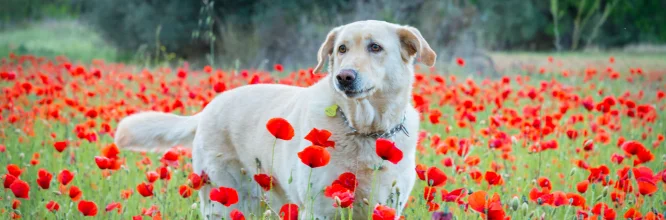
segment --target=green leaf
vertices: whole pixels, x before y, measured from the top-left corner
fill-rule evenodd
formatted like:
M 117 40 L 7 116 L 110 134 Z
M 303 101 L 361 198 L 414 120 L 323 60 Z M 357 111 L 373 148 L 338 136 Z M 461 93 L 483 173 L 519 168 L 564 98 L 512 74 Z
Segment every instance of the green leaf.
M 338 106 L 335 104 L 334 104 L 330 106 L 325 109 L 325 114 L 330 117 L 335 117 L 337 113 Z

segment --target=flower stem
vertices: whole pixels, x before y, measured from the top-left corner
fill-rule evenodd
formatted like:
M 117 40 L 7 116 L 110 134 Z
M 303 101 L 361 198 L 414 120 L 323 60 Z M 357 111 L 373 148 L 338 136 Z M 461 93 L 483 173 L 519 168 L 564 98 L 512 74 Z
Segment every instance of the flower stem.
M 373 175 L 371 185 L 371 189 L 370 198 L 368 202 L 368 219 L 371 219 L 373 208 L 373 203 L 374 205 L 373 199 L 375 191 L 376 174 L 380 167 L 381 168 L 383 160 L 382 160 L 379 165 L 379 166 L 373 169 Z
M 307 184 L 308 186 L 306 192 L 305 200 L 304 204 L 307 204 L 307 200 L 309 199 L 309 195 L 311 186 L 310 182 L 312 174 L 313 168 L 311 168 L 309 173 L 308 178 Z M 310 216 L 311 214 L 313 219 L 314 217 L 313 213 L 309 212 L 308 213 Z M 313 209 L 313 207 L 310 207 L 311 212 Z M 307 207 L 305 207 L 306 209 L 307 211 Z
M 275 149 L 277 138 L 275 138 L 272 148 L 271 164 L 270 168 L 269 183 L 269 189 L 266 193 L 266 210 L 264 210 L 264 212 L 269 209 L 270 209 L 270 191 L 272 190 L 273 182 L 273 172 Z

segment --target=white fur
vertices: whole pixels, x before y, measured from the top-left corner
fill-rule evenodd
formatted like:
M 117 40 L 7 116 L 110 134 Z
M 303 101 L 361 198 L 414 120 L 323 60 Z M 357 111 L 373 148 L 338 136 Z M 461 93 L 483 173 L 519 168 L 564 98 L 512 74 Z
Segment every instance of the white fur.
M 355 195 L 354 219 L 367 219 L 367 208 L 361 200 L 370 198 L 373 165 L 380 164 L 381 160 L 375 153 L 375 139 L 346 135 L 350 130 L 340 117 L 329 117 L 325 115 L 325 108 L 334 104 L 339 106 L 356 129 L 362 133 L 388 130 L 397 125 L 406 117 L 405 125 L 410 135 L 399 133 L 392 139 L 403 152 L 404 158 L 396 165 L 384 160 L 382 169 L 377 172 L 377 184 L 371 207 L 378 203 L 385 204 L 391 193 L 399 189 L 400 198 L 393 197 L 399 204 L 397 214 L 401 213 L 415 182 L 415 155 L 419 121 L 419 116 L 410 103 L 413 78 L 413 62 L 417 55 L 428 65 L 434 64 L 435 54 L 415 29 L 379 21 L 360 21 L 333 29 L 319 51 L 317 70 L 321 69 L 325 60 L 329 56 L 329 75 L 307 88 L 270 84 L 244 86 L 225 92 L 218 96 L 198 115 L 185 117 L 153 112 L 141 113 L 128 117 L 121 122 L 116 133 L 116 143 L 120 147 L 162 147 L 189 142 L 193 136 L 193 171 L 199 173 L 205 171 L 210 177 L 213 185 L 204 187 L 199 191 L 203 216 L 228 217 L 228 213 L 235 207 L 247 213 L 262 213 L 258 206 L 261 191 L 251 178 L 256 172 L 271 174 L 276 178 L 276 185 L 269 195 L 271 209 L 277 212 L 284 203 L 296 203 L 302 208 L 311 207 L 306 197 L 307 180 L 310 169 L 298 159 L 297 154 L 311 143 L 303 138 L 313 128 L 329 130 L 333 135 L 330 139 L 336 142 L 335 149 L 329 149 L 331 160 L 327 166 L 314 169 L 311 180 L 313 193 L 320 193 L 314 203 L 314 217 L 331 219 L 337 210 L 332 206 L 333 200 L 324 197 L 321 191 L 343 172 L 354 172 L 359 182 Z M 359 72 L 358 79 L 367 88 L 376 87 L 372 91 L 359 97 L 349 98 L 335 86 L 335 76 L 338 70 L 352 68 Z M 295 128 L 295 136 L 291 141 L 278 140 L 275 147 L 274 165 L 271 170 L 271 149 L 275 139 L 267 130 L 264 124 L 274 117 L 286 118 Z M 240 202 L 229 209 L 211 201 L 208 197 L 211 187 L 233 187 L 239 192 Z M 378 53 L 369 53 L 365 48 L 370 41 L 379 43 L 385 51 Z M 338 54 L 336 49 L 343 42 L 349 49 L 348 53 Z M 246 175 L 241 175 L 241 169 L 247 171 Z M 290 176 L 294 181 L 289 184 Z M 395 181 L 395 187 L 390 186 Z

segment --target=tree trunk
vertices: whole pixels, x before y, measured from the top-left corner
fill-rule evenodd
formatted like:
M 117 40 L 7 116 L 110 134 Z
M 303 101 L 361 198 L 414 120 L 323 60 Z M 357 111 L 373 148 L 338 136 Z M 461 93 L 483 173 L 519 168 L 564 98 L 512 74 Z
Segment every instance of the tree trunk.
M 590 35 L 586 40 L 586 47 L 589 47 L 594 39 L 597 37 L 599 29 L 605 22 L 615 6 L 616 6 L 618 0 L 614 0 L 607 5 L 603 12 L 602 16 L 599 20 L 595 25 Z
M 551 0 L 551 13 L 553 17 L 554 26 L 553 30 L 554 29 L 555 40 L 554 41 L 555 47 L 558 52 L 561 51 L 560 36 L 558 26 L 558 21 L 561 16 L 558 10 L 557 0 Z

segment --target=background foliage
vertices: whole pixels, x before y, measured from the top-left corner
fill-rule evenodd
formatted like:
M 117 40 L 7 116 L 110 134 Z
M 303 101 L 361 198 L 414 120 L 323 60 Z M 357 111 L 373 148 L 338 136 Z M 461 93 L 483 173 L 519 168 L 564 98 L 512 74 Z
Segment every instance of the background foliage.
M 232 0 L 222 1 L 200 0 L 89 0 L 5 0 L 7 7 L 0 9 L 3 21 L 0 27 L 9 28 L 24 21 L 66 16 L 74 17 L 100 31 L 105 39 L 123 51 L 155 57 L 170 53 L 180 58 L 230 64 L 237 63 L 258 67 L 268 61 L 289 64 L 312 64 L 315 58 L 310 54 L 316 50 L 327 32 L 332 27 L 358 20 L 375 19 L 415 26 L 421 30 L 425 36 L 438 51 L 442 60 L 449 61 L 458 56 L 473 57 L 481 51 L 490 50 L 555 50 L 554 21 L 550 4 L 554 2 L 558 4 L 558 26 L 561 48 L 567 50 L 574 49 L 578 50 L 594 48 L 607 49 L 636 44 L 661 44 L 666 42 L 666 17 L 658 11 L 666 6 L 666 1 L 590 0 L 507 0 L 503 1 L 489 0 L 417 0 L 413 1 L 369 0 L 358 1 L 344 0 L 321 1 L 295 0 L 272 1 L 268 0 Z M 596 37 L 586 46 L 586 40 L 593 32 L 605 9 L 616 2 L 605 22 L 601 23 Z M 572 48 L 577 16 L 586 21 L 579 28 L 580 46 Z

